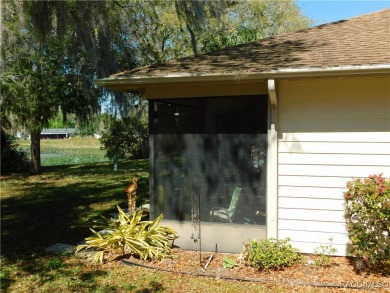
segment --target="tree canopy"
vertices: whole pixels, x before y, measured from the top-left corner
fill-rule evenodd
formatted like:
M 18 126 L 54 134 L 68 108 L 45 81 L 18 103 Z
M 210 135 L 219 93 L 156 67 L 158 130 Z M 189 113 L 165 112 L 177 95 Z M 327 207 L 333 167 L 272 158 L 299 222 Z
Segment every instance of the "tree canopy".
M 304 28 L 310 25 L 310 20 L 301 14 L 294 0 L 279 1 L 263 0 L 241 1 L 183 1 L 179 0 L 163 1 L 118 0 L 114 1 L 13 1 L 9 0 L 2 3 L 2 46 L 0 70 L 2 122 L 7 120 L 12 114 L 18 123 L 27 127 L 31 135 L 31 170 L 35 173 L 40 172 L 40 132 L 61 111 L 64 122 L 71 113 L 75 114 L 80 124 L 87 123 L 94 114 L 99 112 L 103 103 L 110 103 L 110 110 L 118 117 L 126 117 L 132 114 L 128 111 L 134 106 L 146 103 L 132 94 L 109 92 L 97 87 L 93 82 L 94 79 L 132 68 L 217 49 L 250 41 L 281 33 Z

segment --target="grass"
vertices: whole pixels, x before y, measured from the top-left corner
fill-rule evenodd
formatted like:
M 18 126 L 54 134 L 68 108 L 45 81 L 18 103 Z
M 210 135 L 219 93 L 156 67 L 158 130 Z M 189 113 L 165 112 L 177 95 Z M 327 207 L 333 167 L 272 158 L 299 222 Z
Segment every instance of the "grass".
M 15 175 L 3 177 L 1 181 L 2 229 L 2 254 L 10 257 L 23 256 L 40 251 L 46 247 L 58 242 L 65 243 L 77 243 L 89 233 L 86 228 L 91 226 L 101 213 L 107 216 L 110 211 L 115 211 L 118 204 L 124 209 L 127 204 L 127 196 L 121 192 L 134 176 L 140 178 L 139 185 L 138 198 L 147 200 L 148 196 L 148 162 L 144 160 L 128 162 L 115 173 L 110 163 L 104 163 L 43 167 L 43 173 L 37 176 Z
M 80 164 L 102 162 L 106 162 L 110 160 L 105 155 L 106 151 L 101 149 L 101 144 L 99 140 L 93 137 L 73 137 L 69 139 L 41 139 L 41 162 L 42 166 L 54 166 L 61 165 Z M 30 140 L 18 140 L 17 143 L 20 149 L 29 155 Z

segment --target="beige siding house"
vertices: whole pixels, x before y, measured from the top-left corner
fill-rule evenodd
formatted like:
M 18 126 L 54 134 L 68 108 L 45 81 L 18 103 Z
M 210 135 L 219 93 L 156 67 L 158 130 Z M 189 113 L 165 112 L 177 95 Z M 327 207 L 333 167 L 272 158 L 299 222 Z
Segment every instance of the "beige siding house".
M 353 177 L 362 177 L 381 173 L 390 178 L 390 81 L 388 77 L 354 77 L 352 78 L 336 78 L 308 79 L 296 81 L 280 81 L 279 89 L 278 166 L 278 237 L 290 236 L 294 244 L 303 251 L 310 252 L 320 243 L 327 243 L 329 238 L 333 238 L 333 242 L 341 255 L 347 249 L 348 239 L 345 227 L 343 193 L 346 181 Z
M 291 238 L 291 243 L 303 252 L 310 253 L 319 245 L 328 243 L 331 237 L 339 255 L 346 255 L 350 247 L 346 229 L 343 194 L 347 181 L 353 178 L 382 173 L 386 177 L 390 177 L 390 9 L 344 20 L 209 53 L 120 73 L 97 81 L 99 85 L 115 90 L 137 92 L 150 101 L 156 131 L 151 134 L 151 205 L 156 204 L 156 213 L 163 212 L 169 215 L 169 209 L 176 210 L 166 221 L 179 231 L 179 245 L 185 248 L 194 248 L 195 240 L 201 239 L 203 249 L 213 250 L 217 244 L 219 251 L 240 251 L 243 242 L 253 238 Z M 227 222 L 216 223 L 207 217 L 215 204 L 229 206 L 232 189 L 236 186 L 243 186 L 247 193 L 241 196 L 234 219 Z M 168 135 L 170 139 L 178 138 L 177 145 L 186 145 L 179 150 L 171 151 L 164 144 Z M 249 118 L 248 123 L 242 119 L 230 127 L 240 126 L 229 132 L 229 117 Z M 220 163 L 215 166 L 218 177 L 212 177 L 213 158 Z M 254 120 L 266 127 L 250 128 Z M 181 181 L 172 177 L 179 169 Z M 198 166 L 194 163 L 204 159 L 208 163 Z M 214 147 L 210 156 L 208 146 L 211 140 Z M 218 201 L 222 193 L 228 193 L 224 200 Z M 258 107 L 266 110 L 245 112 Z M 198 174 L 208 173 L 204 181 Z M 201 187 L 195 189 L 193 177 Z M 160 209 L 161 201 L 170 203 Z M 233 144 L 224 150 L 220 145 Z M 190 216 L 180 210 L 188 208 Z M 184 115 L 192 115 L 190 120 L 185 120 Z M 197 168 L 203 172 L 191 174 Z M 257 160 L 249 171 L 252 160 Z M 249 164 L 239 165 L 247 159 Z M 253 140 L 247 147 L 244 142 Z M 225 159 L 218 161 L 222 153 Z M 198 152 L 197 157 L 189 155 Z M 165 158 L 161 155 L 170 152 Z M 187 163 L 188 169 L 182 168 Z

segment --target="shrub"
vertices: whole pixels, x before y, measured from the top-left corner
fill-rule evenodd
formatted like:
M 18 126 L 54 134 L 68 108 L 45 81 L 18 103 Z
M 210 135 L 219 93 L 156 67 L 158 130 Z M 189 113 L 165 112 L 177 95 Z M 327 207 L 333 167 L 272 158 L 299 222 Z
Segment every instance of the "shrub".
M 96 252 L 90 258 L 91 261 L 97 263 L 103 263 L 104 259 L 105 253 L 119 251 L 123 255 L 130 253 L 142 259 L 162 259 L 170 256 L 172 243 L 175 238 L 175 231 L 167 226 L 158 226 L 163 218 L 162 214 L 153 221 L 142 221 L 143 215 L 143 211 L 139 211 L 131 216 L 126 215 L 123 210 L 117 207 L 119 212 L 119 221 L 115 227 L 110 226 L 104 233 L 99 233 L 90 228 L 94 235 L 85 239 L 87 243 L 78 245 L 76 252 L 83 250 L 91 249 Z
M 348 191 L 344 193 L 346 202 L 347 218 L 347 226 L 348 234 L 353 246 L 352 254 L 362 258 L 368 264 L 374 264 L 390 258 L 390 239 L 389 235 L 390 223 L 390 180 L 384 178 L 380 175 L 373 175 L 366 178 L 349 181 L 347 184 Z
M 270 239 L 265 239 L 258 242 L 254 240 L 244 245 L 243 258 L 245 262 L 249 265 L 258 269 L 280 269 L 284 267 L 293 265 L 301 260 L 301 255 L 298 249 L 293 248 L 289 243 L 290 238 L 280 240 Z
M 1 165 L 0 163 L 1 169 L 1 173 L 20 172 L 24 172 L 29 171 L 29 164 L 28 160 L 26 156 L 22 151 L 18 151 L 18 146 L 15 142 L 14 138 L 7 133 L 7 132 L 1 128 Z
M 122 160 L 148 158 L 149 154 L 148 126 L 147 122 L 141 119 L 137 119 L 134 117 L 126 117 L 121 120 L 114 118 L 110 119 L 108 129 L 102 133 L 101 143 L 106 152 L 107 157 L 115 162 Z

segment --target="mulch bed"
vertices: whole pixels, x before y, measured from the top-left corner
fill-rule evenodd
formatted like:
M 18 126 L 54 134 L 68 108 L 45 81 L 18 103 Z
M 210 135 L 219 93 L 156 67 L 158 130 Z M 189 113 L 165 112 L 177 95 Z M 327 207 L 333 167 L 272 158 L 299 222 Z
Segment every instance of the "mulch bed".
M 324 266 L 317 266 L 313 263 L 315 256 L 311 255 L 303 255 L 303 260 L 299 264 L 279 270 L 258 270 L 238 261 L 239 254 L 235 254 L 215 253 L 205 272 L 203 270 L 212 253 L 208 252 L 203 252 L 187 251 L 179 249 L 173 249 L 173 258 L 160 261 L 143 261 L 131 256 L 122 262 L 128 265 L 139 265 L 161 270 L 187 274 L 201 275 L 223 279 L 238 279 L 244 281 L 255 281 L 265 283 L 298 285 L 337 288 L 347 287 L 353 289 L 370 289 L 379 291 L 390 292 L 390 274 L 380 267 L 369 269 L 363 266 L 357 259 L 344 257 L 332 257 L 330 265 Z M 238 265 L 232 269 L 224 268 L 223 263 L 224 258 L 235 259 Z

